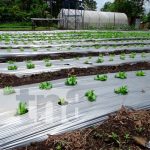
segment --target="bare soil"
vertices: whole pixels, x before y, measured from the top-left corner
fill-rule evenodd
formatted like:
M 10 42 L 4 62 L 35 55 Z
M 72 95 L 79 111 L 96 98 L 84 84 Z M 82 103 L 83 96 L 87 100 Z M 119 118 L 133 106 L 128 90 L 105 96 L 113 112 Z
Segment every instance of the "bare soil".
M 79 68 L 63 69 L 58 71 L 52 72 L 48 72 L 36 74 L 34 74 L 27 76 L 18 77 L 15 75 L 4 74 L 0 74 L 0 88 L 2 88 L 6 86 L 17 86 L 29 84 L 36 83 L 53 80 L 64 78 L 68 76 L 69 75 L 73 74 L 77 76 L 82 76 L 91 75 L 108 73 L 112 73 L 122 71 L 128 71 L 145 70 L 149 70 L 150 68 L 150 62 L 146 62 L 142 61 L 144 62 L 128 63 L 124 63 L 120 65 L 112 65 L 104 66 L 106 65 L 101 66 L 85 68 Z
M 44 141 L 37 143 L 33 143 L 28 146 L 27 146 L 15 149 L 18 150 L 148 150 L 147 146 L 146 146 L 150 140 L 150 110 L 129 110 L 123 107 L 122 108 L 122 109 L 113 115 L 109 116 L 108 120 L 105 121 L 101 124 L 97 124 L 88 128 L 81 129 L 73 131 L 68 133 L 64 133 L 60 135 L 48 135 L 48 139 Z

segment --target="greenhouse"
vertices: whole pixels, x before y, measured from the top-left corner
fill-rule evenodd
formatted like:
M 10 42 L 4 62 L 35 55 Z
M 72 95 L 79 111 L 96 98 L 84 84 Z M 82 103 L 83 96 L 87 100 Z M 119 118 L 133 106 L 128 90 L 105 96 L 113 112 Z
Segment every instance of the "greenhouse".
M 59 12 L 58 18 L 60 18 L 59 26 L 62 28 L 67 29 L 81 29 L 98 28 L 107 27 L 124 25 L 124 26 L 128 25 L 128 19 L 126 14 L 124 13 L 109 12 L 95 11 L 84 10 L 66 9 L 61 9 L 60 14 Z

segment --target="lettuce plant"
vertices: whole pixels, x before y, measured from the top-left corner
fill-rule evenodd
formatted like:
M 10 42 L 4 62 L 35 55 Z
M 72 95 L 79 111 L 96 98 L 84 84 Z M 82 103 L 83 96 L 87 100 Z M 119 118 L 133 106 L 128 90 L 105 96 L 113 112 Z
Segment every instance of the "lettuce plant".
M 129 56 L 129 57 L 134 59 L 136 55 L 136 53 L 132 52 Z
M 91 102 L 95 101 L 97 97 L 94 91 L 95 90 L 90 90 L 86 92 L 85 95 L 90 102 Z
M 8 70 L 17 70 L 18 67 L 15 65 L 9 65 L 8 68 Z
M 23 102 L 20 102 L 17 109 L 17 115 L 23 115 L 27 113 L 28 111 L 27 104 Z
M 6 63 L 10 64 L 14 64 L 16 62 L 11 60 L 10 60 Z
M 103 63 L 104 61 L 103 57 L 98 57 L 97 61 L 95 62 L 98 63 Z
M 77 79 L 75 75 L 70 75 L 72 76 L 69 76 L 66 80 L 65 84 L 71 86 L 73 86 L 77 84 Z
M 146 57 L 146 53 L 144 52 L 142 52 L 141 57 L 144 58 Z
M 145 76 L 146 75 L 144 71 L 137 71 L 136 74 L 136 76 Z
M 120 56 L 120 58 L 121 60 L 125 60 L 125 54 L 123 52 Z
M 5 86 L 7 87 L 4 87 L 3 91 L 4 95 L 9 95 L 15 93 L 15 92 L 14 88 L 10 86 Z
M 118 72 L 115 76 L 115 78 L 126 79 L 127 78 L 127 74 L 124 72 Z
M 125 95 L 128 94 L 128 87 L 127 86 L 123 86 L 118 88 L 117 88 L 113 91 L 117 94 Z
M 104 74 L 105 75 L 98 75 L 93 79 L 101 81 L 106 81 L 108 78 L 108 76 Z
M 32 63 L 32 61 L 27 61 L 26 65 L 27 69 L 31 69 L 35 68 L 35 64 Z
M 53 87 L 52 83 L 48 82 L 43 82 L 39 84 L 39 88 L 43 90 L 44 89 L 49 90 L 47 89 L 51 89 Z
M 58 103 L 60 105 L 67 105 L 68 104 L 67 100 L 66 102 L 64 98 L 59 98 Z

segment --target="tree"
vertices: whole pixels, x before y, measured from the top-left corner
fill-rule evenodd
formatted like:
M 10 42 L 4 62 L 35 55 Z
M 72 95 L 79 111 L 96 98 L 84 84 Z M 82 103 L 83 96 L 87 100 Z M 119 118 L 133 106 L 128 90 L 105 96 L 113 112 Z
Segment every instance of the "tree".
M 133 25 L 134 23 L 135 25 L 135 21 L 137 17 L 141 17 L 143 15 L 144 9 L 144 2 L 146 1 L 143 0 L 115 0 L 113 3 L 107 2 L 101 10 L 103 11 L 107 11 L 118 12 L 126 13 L 129 19 L 129 24 Z M 150 0 L 145 0 L 148 1 L 150 1 Z

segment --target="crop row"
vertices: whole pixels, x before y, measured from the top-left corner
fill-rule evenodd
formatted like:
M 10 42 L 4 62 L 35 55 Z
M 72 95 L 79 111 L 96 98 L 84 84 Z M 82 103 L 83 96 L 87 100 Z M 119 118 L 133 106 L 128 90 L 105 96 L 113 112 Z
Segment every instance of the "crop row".
M 70 75 L 65 81 L 65 85 L 68 86 L 74 86 L 78 84 L 77 77 L 74 75 Z M 17 109 L 17 115 L 22 115 L 28 112 L 28 109 L 26 103 L 22 102 L 20 102 Z M 97 96 L 94 90 L 89 90 L 85 93 L 85 97 L 87 97 L 87 100 L 91 102 L 96 101 Z M 122 86 L 114 89 L 114 93 L 124 95 L 128 94 L 129 91 L 127 86 L 125 85 Z M 52 83 L 47 81 L 48 82 L 43 82 L 39 84 L 39 89 L 44 90 L 49 90 L 54 87 L 53 86 Z M 8 86 L 3 89 L 4 96 L 5 95 L 9 95 L 15 93 L 15 89 L 13 87 L 9 86 Z M 103 82 L 108 80 L 108 75 L 106 74 L 102 74 L 104 75 L 96 75 L 94 78 L 94 80 L 101 81 Z M 119 72 L 115 74 L 114 77 L 120 79 L 127 79 L 127 73 L 125 72 Z M 69 103 L 65 100 L 66 99 L 60 97 L 58 100 L 58 104 L 61 105 L 65 105 Z M 146 73 L 143 71 L 138 71 L 134 74 L 139 77 L 146 76 Z
M 95 59 L 96 57 L 89 56 L 89 57 L 85 59 L 81 59 L 84 61 L 80 63 L 83 64 L 81 63 L 85 64 L 90 64 L 95 63 L 91 61 L 93 57 L 96 64 L 97 63 L 103 63 L 105 60 L 104 56 L 100 54 L 97 58 L 95 61 Z M 133 59 L 135 59 L 137 54 L 133 52 L 129 54 L 130 55 L 126 55 L 125 53 L 123 53 L 119 56 L 120 60 L 125 60 L 127 57 L 128 56 L 128 58 Z M 18 68 L 18 67 L 15 63 L 15 61 L 8 61 L 8 64 L 7 69 L 10 70 L 17 70 Z M 26 68 L 29 69 L 34 69 L 36 67 L 35 63 L 32 62 L 32 60 L 29 60 L 25 62 Z M 51 60 L 47 58 L 45 59 L 43 59 L 43 63 L 45 64 L 42 64 L 46 66 L 44 67 L 51 67 L 53 64 Z M 111 62 L 115 60 L 115 55 L 113 55 L 111 54 L 108 59 L 109 60 L 106 60 Z M 143 59 L 148 56 L 148 54 L 143 52 L 143 53 L 140 54 L 141 58 L 143 58 Z M 76 57 L 75 59 L 74 57 L 74 60 L 77 64 L 80 59 L 80 57 Z M 65 60 L 62 58 L 59 60 L 58 61 L 62 62 Z M 57 65 L 58 62 L 54 63 Z M 72 58 L 72 61 L 70 60 L 72 63 L 73 59 Z
M 21 40 L 24 39 L 32 38 L 34 39 L 47 40 L 45 39 L 49 38 L 49 40 L 53 40 L 76 39 L 89 39 L 96 38 L 94 39 L 103 38 L 119 38 L 140 37 L 145 37 L 149 38 L 150 37 L 150 33 L 148 32 L 64 32 L 66 33 L 60 32 L 62 33 L 52 33 L 51 35 L 44 33 L 39 33 L 19 34 L 12 34 L 6 33 L 0 34 L 0 41 L 4 40 L 6 41 L 10 41 L 12 37 L 13 38 L 17 38 Z

